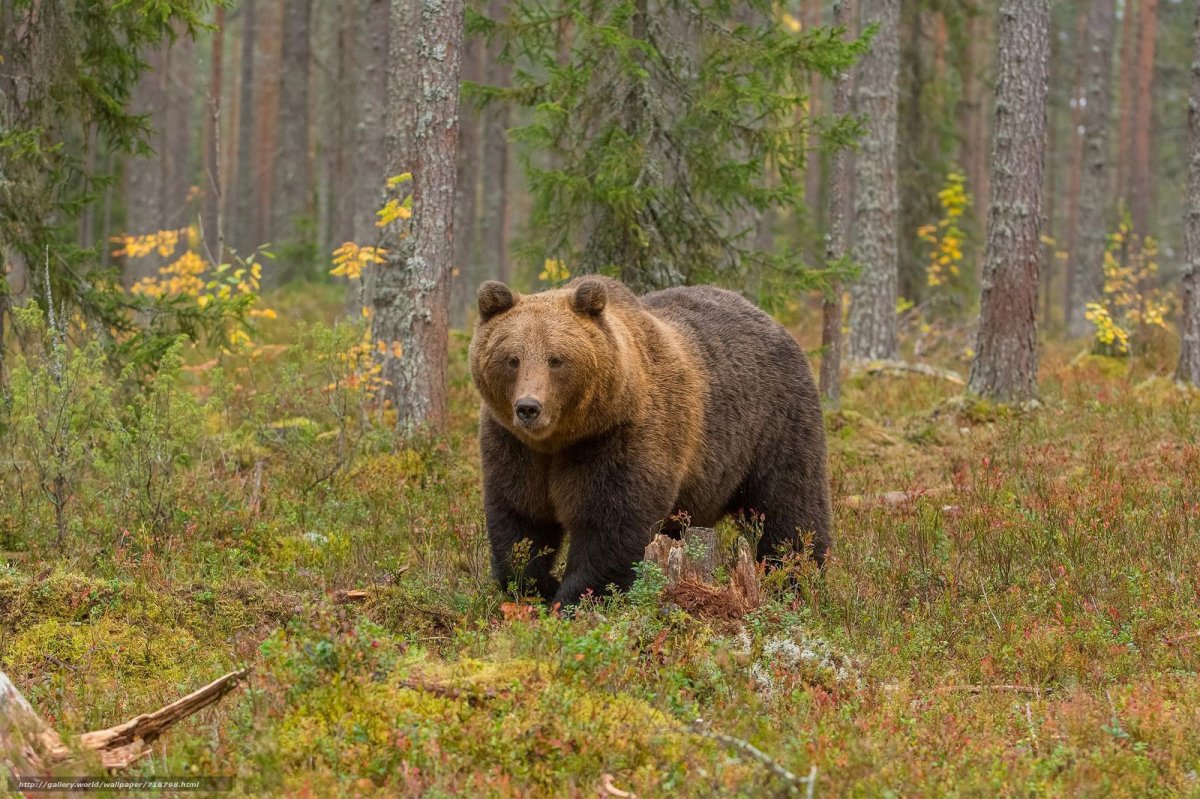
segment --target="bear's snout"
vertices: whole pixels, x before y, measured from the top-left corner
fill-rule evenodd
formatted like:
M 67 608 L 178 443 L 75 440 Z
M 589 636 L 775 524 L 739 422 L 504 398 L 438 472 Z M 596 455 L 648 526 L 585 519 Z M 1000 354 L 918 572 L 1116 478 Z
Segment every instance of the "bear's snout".
M 542 411 L 542 403 L 531 397 L 525 397 L 516 401 L 515 406 L 515 411 L 518 418 L 521 423 L 527 425 L 533 424 L 539 417 Z

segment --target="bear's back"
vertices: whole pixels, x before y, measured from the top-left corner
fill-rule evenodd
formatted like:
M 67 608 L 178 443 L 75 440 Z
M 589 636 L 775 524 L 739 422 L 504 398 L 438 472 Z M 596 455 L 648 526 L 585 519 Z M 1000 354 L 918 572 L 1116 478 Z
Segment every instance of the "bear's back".
M 693 510 L 696 522 L 703 524 L 727 511 L 731 488 L 741 484 L 743 477 L 782 448 L 794 449 L 799 443 L 785 438 L 784 430 L 794 430 L 797 422 L 804 428 L 822 426 L 815 380 L 805 354 L 785 328 L 760 309 L 736 293 L 710 286 L 668 288 L 641 297 L 646 310 L 678 332 L 701 358 L 707 390 L 704 429 L 704 468 L 684 490 L 683 506 Z

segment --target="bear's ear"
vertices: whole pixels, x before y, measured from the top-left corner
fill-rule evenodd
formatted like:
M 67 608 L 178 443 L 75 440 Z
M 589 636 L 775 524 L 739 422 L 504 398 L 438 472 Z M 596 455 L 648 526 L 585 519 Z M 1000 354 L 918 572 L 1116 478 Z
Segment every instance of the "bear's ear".
M 584 278 L 577 285 L 573 299 L 573 306 L 576 312 L 590 316 L 598 316 L 605 307 L 607 299 L 607 289 L 601 280 L 593 278 Z
M 477 296 L 477 301 L 481 322 L 488 321 L 497 315 L 510 309 L 516 304 L 516 297 L 510 288 L 499 281 L 486 281 L 480 286 Z

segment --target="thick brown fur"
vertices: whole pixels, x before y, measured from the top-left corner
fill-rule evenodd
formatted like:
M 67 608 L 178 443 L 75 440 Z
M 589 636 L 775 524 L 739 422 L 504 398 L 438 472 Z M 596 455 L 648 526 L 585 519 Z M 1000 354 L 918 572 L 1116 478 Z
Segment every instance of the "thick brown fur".
M 779 324 L 737 294 L 708 286 L 667 289 L 640 298 L 614 279 L 592 276 L 575 279 L 562 289 L 520 296 L 501 283 L 487 282 L 479 290 L 480 321 L 469 348 L 472 377 L 483 398 L 480 429 L 485 508 L 495 576 L 503 588 L 514 580 L 528 584 L 549 601 L 569 606 L 586 593 L 628 587 L 647 543 L 668 518 L 684 510 L 696 525 L 711 526 L 727 513 L 762 522 L 758 559 L 774 559 L 811 541 L 811 555 L 821 563 L 832 540 L 825 439 L 818 392 L 805 353 Z M 567 531 L 571 540 L 562 585 L 550 573 Z M 527 540 L 531 557 L 524 563 L 513 563 L 514 546 Z

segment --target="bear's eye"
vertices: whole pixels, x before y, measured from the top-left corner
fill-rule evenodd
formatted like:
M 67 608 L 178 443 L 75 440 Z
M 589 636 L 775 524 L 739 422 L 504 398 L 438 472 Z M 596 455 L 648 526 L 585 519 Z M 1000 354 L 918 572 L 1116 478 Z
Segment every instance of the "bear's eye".
M 548 363 L 551 368 L 560 368 L 563 364 L 563 359 L 556 357 L 549 357 Z
M 508 364 L 510 368 L 516 368 L 519 366 L 520 360 L 517 356 L 511 356 L 508 360 Z

